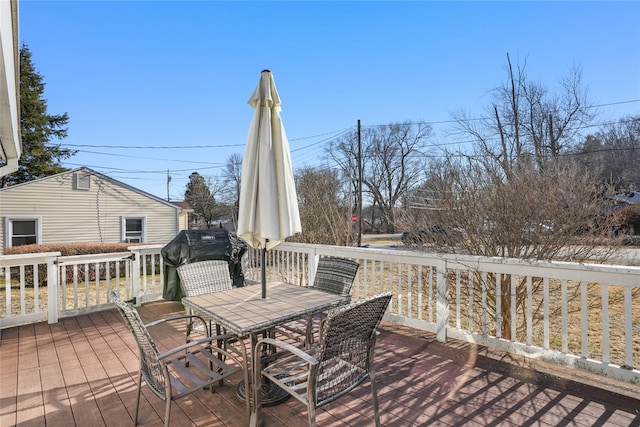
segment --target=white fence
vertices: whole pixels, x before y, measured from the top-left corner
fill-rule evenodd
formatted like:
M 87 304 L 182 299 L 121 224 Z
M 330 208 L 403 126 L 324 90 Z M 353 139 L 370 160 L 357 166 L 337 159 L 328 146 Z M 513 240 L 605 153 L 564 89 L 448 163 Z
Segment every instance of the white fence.
M 583 264 L 563 262 L 531 262 L 515 259 L 429 254 L 417 252 L 286 243 L 266 253 L 267 280 L 283 280 L 298 284 L 311 283 L 317 259 L 322 256 L 338 256 L 358 260 L 361 266 L 351 292 L 355 300 L 388 290 L 395 294 L 386 315 L 387 320 L 435 333 L 439 341 L 445 341 L 449 337 L 477 343 L 488 347 L 586 370 L 640 385 L 640 267 Z M 253 280 L 260 280 L 260 258 L 255 251 L 250 258 L 246 276 Z
M 265 264 L 267 280 L 282 280 L 302 286 L 311 282 L 320 256 L 339 256 L 359 260 L 360 268 L 351 293 L 354 300 L 388 290 L 395 294 L 385 319 L 435 333 L 440 342 L 453 337 L 490 347 L 589 371 L 640 385 L 640 267 L 550 262 L 530 262 L 513 259 L 427 254 L 418 252 L 286 243 L 268 252 Z M 159 246 L 130 247 L 131 252 L 60 258 L 58 253 L 0 256 L 0 294 L 5 296 L 4 307 L 0 306 L 0 328 L 46 320 L 57 323 L 58 318 L 109 307 L 106 295 L 111 290 L 118 290 L 125 299 L 134 299 L 138 303 L 161 298 L 164 284 L 162 259 Z M 261 277 L 260 257 L 258 251 L 252 251 L 244 266 L 245 278 L 258 281 Z
M 158 299 L 162 294 L 164 282 L 162 273 L 164 265 L 160 252 L 162 245 L 132 246 L 128 252 L 70 256 L 60 256 L 59 252 L 33 254 L 0 256 L 0 295 L 4 295 L 4 304 L 0 305 L 0 329 L 13 326 L 40 321 L 57 322 L 60 317 L 67 317 L 112 307 L 107 296 L 112 289 L 128 300 L 135 299 L 137 303 Z

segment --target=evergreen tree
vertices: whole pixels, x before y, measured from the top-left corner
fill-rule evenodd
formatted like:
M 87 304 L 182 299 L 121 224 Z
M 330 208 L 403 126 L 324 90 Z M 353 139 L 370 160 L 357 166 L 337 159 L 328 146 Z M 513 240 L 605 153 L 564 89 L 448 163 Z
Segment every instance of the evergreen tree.
M 184 197 L 194 211 L 194 213 L 198 219 L 206 225 L 206 228 L 211 228 L 211 223 L 218 215 L 218 206 L 208 184 L 202 176 L 197 172 L 193 172 L 189 177 L 189 182 L 188 182 Z
M 47 100 L 43 97 L 45 86 L 43 76 L 36 71 L 32 61 L 32 55 L 28 47 L 24 43 L 19 51 L 20 63 L 20 88 L 21 136 L 23 151 L 19 161 L 18 170 L 11 174 L 0 178 L 0 188 L 25 182 L 66 171 L 60 162 L 74 155 L 75 151 L 63 148 L 59 145 L 46 145 L 54 138 L 63 140 L 67 135 L 68 114 L 52 115 L 47 113 Z

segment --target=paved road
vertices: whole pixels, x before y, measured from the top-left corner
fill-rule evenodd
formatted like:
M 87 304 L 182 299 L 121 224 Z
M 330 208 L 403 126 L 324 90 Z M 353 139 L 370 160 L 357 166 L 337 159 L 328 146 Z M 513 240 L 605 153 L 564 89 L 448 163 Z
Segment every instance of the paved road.
M 406 249 L 400 239 L 400 234 L 376 234 L 372 235 L 363 235 L 362 240 L 363 244 L 368 244 L 370 248 L 389 249 Z M 618 253 L 614 256 L 609 264 L 617 264 L 635 266 L 640 266 L 640 248 L 625 247 L 618 250 Z

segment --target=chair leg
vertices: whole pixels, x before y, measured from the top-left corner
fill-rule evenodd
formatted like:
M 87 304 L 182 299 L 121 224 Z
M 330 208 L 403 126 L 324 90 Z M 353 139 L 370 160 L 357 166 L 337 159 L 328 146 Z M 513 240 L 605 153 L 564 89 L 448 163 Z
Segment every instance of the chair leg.
M 310 315 L 307 320 L 307 322 L 305 334 L 305 347 L 310 347 L 313 343 L 314 339 L 313 332 L 313 326 L 314 316 Z
M 309 426 L 312 427 L 317 427 L 316 420 L 316 410 L 315 405 L 311 402 L 307 400 L 308 414 Z
M 172 400 L 170 396 L 166 396 L 165 402 L 166 400 L 165 417 L 165 427 L 169 427 L 170 425 L 170 416 L 171 406 Z
M 186 332 L 185 343 L 187 344 L 191 342 L 190 338 L 191 332 L 193 328 L 193 318 L 187 318 Z M 190 315 L 191 313 L 191 309 L 187 307 L 186 314 Z M 185 365 L 187 367 L 189 366 L 189 362 L 187 361 L 186 360 Z M 186 354 L 187 350 L 185 350 Z
M 373 369 L 372 368 L 369 374 L 369 378 L 371 385 L 372 398 L 374 410 L 375 423 L 376 427 L 380 427 L 380 420 L 379 407 L 375 385 L 375 375 L 373 371 Z
M 216 335 L 220 335 L 221 333 L 221 328 L 219 324 L 215 324 L 215 331 Z M 223 341 L 219 340 L 217 342 L 218 347 L 220 347 L 224 346 L 226 350 L 226 342 L 221 342 Z M 225 360 L 224 354 L 218 353 L 218 358 L 223 361 Z M 221 380 L 219 382 L 219 386 L 222 387 L 225 381 Z M 212 370 L 213 366 L 213 364 L 211 361 L 210 363 L 210 367 Z M 213 386 L 211 386 L 211 390 L 213 393 L 214 389 Z M 212 325 L 210 322 L 210 330 L 212 330 Z
M 253 393 L 253 404 L 250 419 L 250 427 L 262 427 L 263 423 L 262 414 L 261 391 L 261 384 L 262 376 L 260 363 L 254 363 L 251 386 L 249 388 L 249 384 L 245 383 L 245 388 L 246 398 L 249 399 L 249 392 Z M 252 336 L 252 352 L 257 348 L 253 345 L 254 339 Z M 260 357 L 259 353 L 251 356 L 254 357 Z
M 140 371 L 139 374 L 138 378 L 137 391 L 137 397 L 135 411 L 134 425 L 138 426 L 137 425 L 138 421 L 139 408 L 141 392 L 142 378 L 142 371 Z
M 191 331 L 193 327 L 193 319 L 191 318 L 187 318 L 186 321 L 187 321 L 186 334 L 186 343 L 188 344 L 190 341 L 190 337 Z M 191 309 L 187 308 L 184 314 L 191 315 Z

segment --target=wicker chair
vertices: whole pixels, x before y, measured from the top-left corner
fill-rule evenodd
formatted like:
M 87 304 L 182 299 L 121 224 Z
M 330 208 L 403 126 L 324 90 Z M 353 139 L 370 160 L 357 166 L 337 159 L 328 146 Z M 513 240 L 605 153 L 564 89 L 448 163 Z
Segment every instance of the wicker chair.
M 380 426 L 378 402 L 376 393 L 373 363 L 377 328 L 392 296 L 391 291 L 373 297 L 331 310 L 322 326 L 318 344 L 304 351 L 284 341 L 268 338 L 260 339 L 255 346 L 256 355 L 265 343 L 276 349 L 276 353 L 264 359 L 254 358 L 253 365 L 255 379 L 267 378 L 308 407 L 309 426 L 316 426 L 316 409 L 335 400 L 344 395 L 368 378 L 370 380 L 376 427 Z M 251 426 L 262 426 L 260 392 L 255 392 L 254 397 L 255 403 L 251 417 Z
M 311 288 L 339 295 L 349 295 L 353 283 L 359 268 L 359 263 L 355 261 L 343 258 L 333 257 L 324 257 L 319 259 L 315 277 Z M 281 334 L 306 345 L 313 343 L 315 332 L 318 328 L 318 324 L 324 316 L 322 315 L 316 317 L 310 316 L 306 321 L 302 320 L 293 321 L 279 327 L 277 331 Z
M 207 260 L 181 265 L 176 269 L 180 279 L 180 284 L 182 291 L 187 297 L 223 291 L 232 289 L 233 282 L 230 275 L 228 262 L 223 260 Z M 194 325 L 190 323 L 187 325 L 186 342 L 190 342 L 190 336 Z M 216 325 L 216 335 L 221 333 L 219 325 Z M 212 332 L 212 326 L 210 321 L 208 330 Z
M 348 295 L 359 268 L 359 263 L 355 261 L 343 258 L 333 257 L 324 257 L 319 259 L 317 269 L 312 288 L 339 295 Z
M 228 262 L 223 260 L 206 260 L 180 265 L 177 270 L 180 279 L 180 283 L 183 293 L 187 296 L 193 296 L 222 291 L 232 289 L 233 282 L 230 275 Z
M 183 315 L 165 318 L 145 325 L 134 307 L 120 299 L 116 292 L 111 292 L 110 298 L 116 305 L 126 324 L 133 334 L 139 347 L 140 357 L 140 369 L 138 378 L 136 407 L 134 421 L 137 426 L 141 389 L 143 379 L 154 393 L 166 402 L 165 411 L 165 427 L 170 425 L 171 402 L 210 386 L 213 392 L 213 383 L 220 383 L 229 376 L 243 371 L 245 383 L 248 379 L 247 359 L 245 344 L 240 340 L 235 340 L 233 344 L 228 343 L 233 335 L 222 335 L 204 338 L 160 353 L 148 328 L 161 324 L 194 316 L 204 323 L 203 319 L 197 316 Z M 247 417 L 250 413 L 250 401 L 246 398 L 245 405 Z

